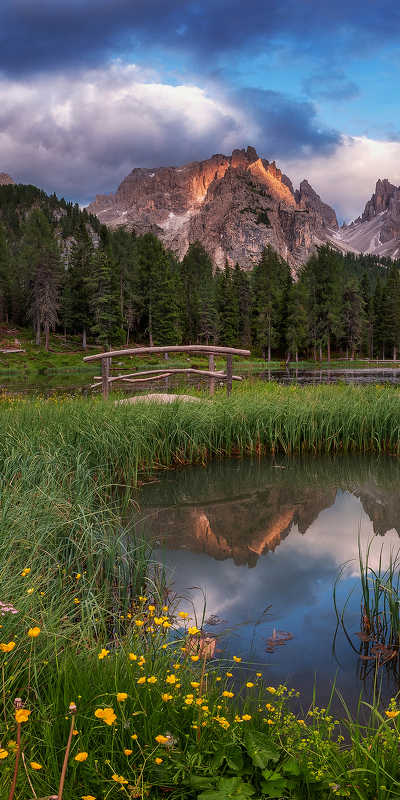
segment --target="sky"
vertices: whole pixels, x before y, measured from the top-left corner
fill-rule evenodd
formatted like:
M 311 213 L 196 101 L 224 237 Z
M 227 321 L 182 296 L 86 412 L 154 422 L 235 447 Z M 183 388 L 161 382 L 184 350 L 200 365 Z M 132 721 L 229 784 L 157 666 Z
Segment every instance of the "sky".
M 85 206 L 98 193 L 111 193 L 134 167 L 177 166 L 250 145 L 289 176 L 296 189 L 305 177 L 324 200 L 335 208 L 339 219 L 349 222 L 361 213 L 379 178 L 400 185 L 400 4 L 395 0 L 215 0 L 38 0 L 0 0 L 0 172 L 9 173 L 16 182 L 30 183 Z

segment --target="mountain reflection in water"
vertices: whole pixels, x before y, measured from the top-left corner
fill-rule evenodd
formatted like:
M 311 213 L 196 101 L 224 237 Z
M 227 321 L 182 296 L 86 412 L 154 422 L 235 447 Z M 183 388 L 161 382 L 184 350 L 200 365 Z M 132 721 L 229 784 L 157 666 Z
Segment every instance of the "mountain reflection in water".
M 302 691 L 305 703 L 310 699 L 316 670 L 319 705 L 327 702 L 337 671 L 337 684 L 350 706 L 356 707 L 360 686 L 356 684 L 358 638 L 352 633 L 360 630 L 360 591 L 354 591 L 346 612 L 346 625 L 357 651 L 352 650 L 342 630 L 337 634 L 333 658 L 332 647 L 336 624 L 332 595 L 333 584 L 343 563 L 349 561 L 349 568 L 338 589 L 338 603 L 343 605 L 358 576 L 358 536 L 364 551 L 369 540 L 375 535 L 370 558 L 371 566 L 377 566 L 383 544 L 383 563 L 388 563 L 391 549 L 397 550 L 400 545 L 400 462 L 396 458 L 357 455 L 332 458 L 264 458 L 260 460 L 233 460 L 163 473 L 157 482 L 144 486 L 134 498 L 141 510 L 133 512 L 137 532 L 166 546 L 166 565 L 171 568 L 176 591 L 183 593 L 186 587 L 199 586 L 206 593 L 207 615 L 216 614 L 229 620 L 229 626 L 260 617 L 264 609 L 270 606 L 271 618 L 256 630 L 257 661 L 268 665 L 268 678 L 280 683 L 290 679 L 290 685 Z M 294 633 L 294 638 L 271 654 L 265 652 L 265 643 L 274 630 Z M 245 628 L 230 643 L 232 653 L 249 651 L 253 634 L 250 626 Z M 195 608 L 201 619 L 204 594 L 191 592 Z M 394 687 L 386 686 L 389 697 Z M 216 626 L 215 633 L 227 626 Z

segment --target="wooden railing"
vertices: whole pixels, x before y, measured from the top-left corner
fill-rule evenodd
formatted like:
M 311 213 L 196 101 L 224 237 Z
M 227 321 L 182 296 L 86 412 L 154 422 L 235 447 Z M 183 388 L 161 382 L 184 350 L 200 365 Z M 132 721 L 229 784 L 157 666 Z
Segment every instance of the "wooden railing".
M 84 362 L 102 361 L 102 376 L 97 379 L 101 382 L 93 384 L 91 388 L 102 387 L 103 398 L 107 400 L 113 383 L 119 381 L 133 383 L 154 380 L 174 374 L 193 374 L 205 376 L 209 379 L 209 392 L 211 396 L 214 392 L 215 379 L 226 380 L 227 388 L 227 396 L 231 393 L 233 380 L 241 381 L 242 377 L 233 375 L 233 355 L 246 357 L 251 355 L 250 351 L 226 347 L 196 345 L 170 346 L 142 347 L 113 351 L 83 357 Z M 193 368 L 181 369 L 168 368 L 151 370 L 110 377 L 109 373 L 111 358 L 115 357 L 147 355 L 161 353 L 177 353 L 175 352 L 206 354 L 209 358 L 209 370 L 201 370 Z M 222 371 L 215 371 L 215 362 L 213 358 L 217 355 L 227 355 L 226 374 Z

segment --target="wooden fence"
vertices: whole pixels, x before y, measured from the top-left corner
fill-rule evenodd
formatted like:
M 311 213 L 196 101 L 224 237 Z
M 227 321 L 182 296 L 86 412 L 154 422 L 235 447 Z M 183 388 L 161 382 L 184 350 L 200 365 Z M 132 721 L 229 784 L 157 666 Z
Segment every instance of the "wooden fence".
M 98 377 L 99 383 L 93 384 L 91 388 L 102 387 L 103 398 L 108 399 L 110 389 L 115 382 L 122 382 L 132 384 L 137 382 L 150 381 L 176 374 L 193 374 L 205 376 L 209 379 L 209 392 L 211 396 L 214 392 L 215 379 L 226 380 L 227 390 L 227 396 L 231 393 L 233 380 L 243 380 L 240 376 L 233 375 L 233 355 L 247 357 L 251 355 L 250 351 L 226 347 L 195 345 L 188 345 L 184 346 L 170 346 L 142 347 L 113 351 L 83 357 L 83 362 L 101 361 L 102 369 L 102 375 Z M 143 372 L 137 372 L 109 377 L 111 358 L 129 356 L 176 353 L 176 352 L 204 354 L 209 356 L 209 370 L 201 370 L 193 368 L 177 369 L 165 367 L 164 369 L 150 369 Z M 215 371 L 215 358 L 218 355 L 227 355 L 226 373 L 219 371 Z

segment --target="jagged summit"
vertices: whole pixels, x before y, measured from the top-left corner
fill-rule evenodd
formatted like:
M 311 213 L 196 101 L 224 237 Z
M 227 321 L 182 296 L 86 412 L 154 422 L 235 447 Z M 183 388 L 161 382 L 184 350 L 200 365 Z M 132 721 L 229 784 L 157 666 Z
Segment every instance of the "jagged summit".
M 294 271 L 306 261 L 317 245 L 324 243 L 338 228 L 335 211 L 323 202 L 307 181 L 303 181 L 298 191 L 294 191 L 292 183 L 273 162 L 259 156 L 254 147 L 248 145 L 247 149 L 235 149 L 230 156 L 216 154 L 201 162 L 194 161 L 179 167 L 135 168 L 121 183 L 114 194 L 97 196 L 86 210 L 97 215 L 101 222 L 113 229 L 121 225 L 140 234 L 151 230 L 182 259 L 191 242 L 200 240 L 210 254 L 215 265 L 222 267 L 226 259 L 233 266 L 237 261 L 242 268 L 251 269 L 259 259 L 264 247 L 269 245 L 291 264 Z
M 11 178 L 11 176 L 5 173 L 0 173 L 0 186 L 3 185 L 8 185 L 10 184 L 15 185 L 15 181 Z
M 364 211 L 361 216 L 349 225 L 344 225 L 332 236 L 332 241 L 343 250 L 367 253 L 394 258 L 398 258 L 400 253 L 400 188 L 390 183 L 388 179 L 378 180 L 376 184 L 375 191 L 371 198 L 366 204 Z

